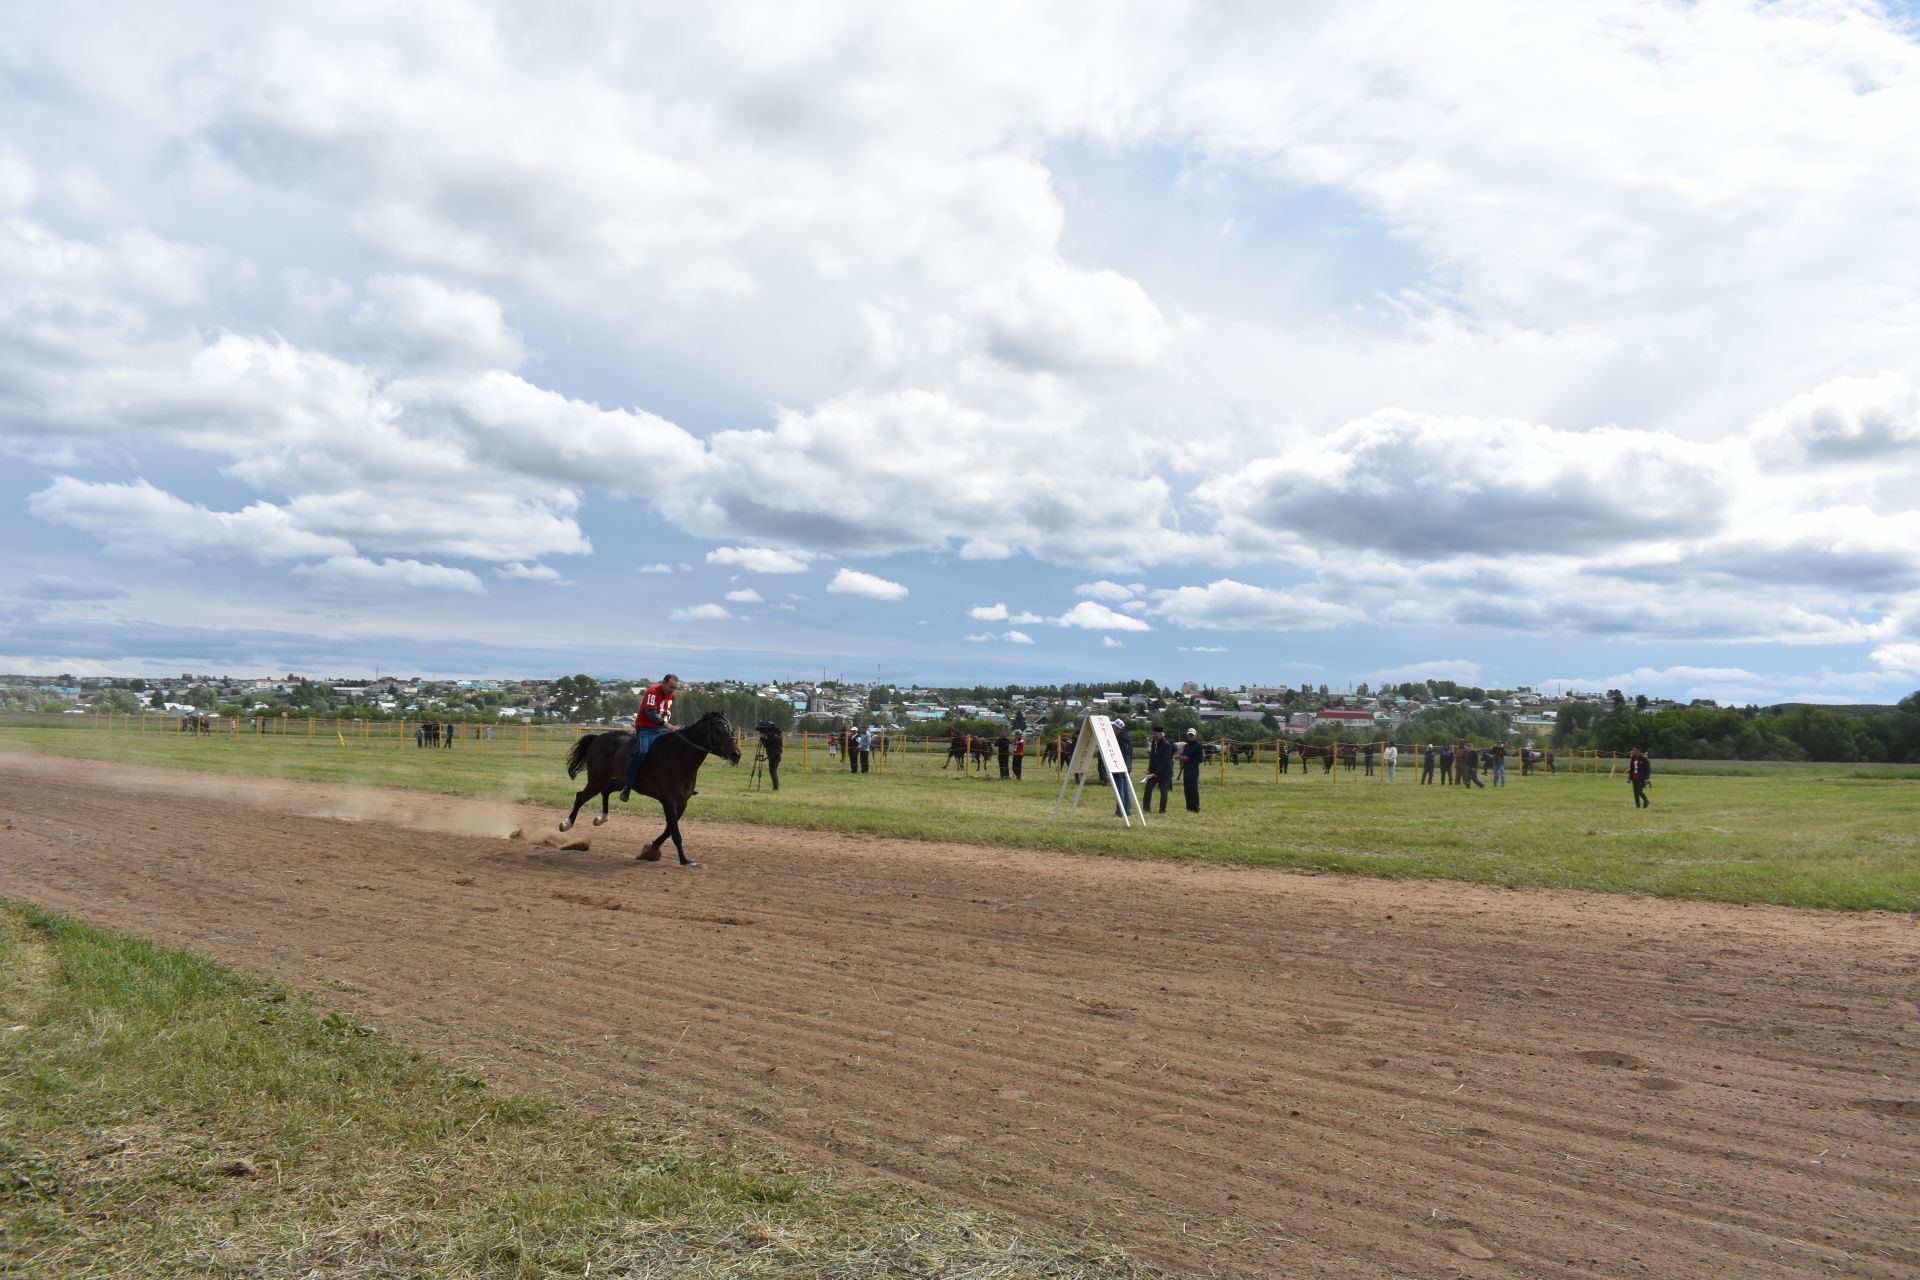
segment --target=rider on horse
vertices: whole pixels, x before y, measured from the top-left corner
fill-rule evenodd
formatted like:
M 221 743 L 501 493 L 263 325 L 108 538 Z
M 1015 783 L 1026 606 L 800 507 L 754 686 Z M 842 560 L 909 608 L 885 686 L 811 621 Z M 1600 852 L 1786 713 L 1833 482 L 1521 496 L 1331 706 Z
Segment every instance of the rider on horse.
M 625 803 L 629 799 L 645 756 L 655 740 L 664 734 L 674 731 L 671 721 L 673 702 L 680 684 L 679 676 L 669 673 L 658 683 L 650 686 L 645 690 L 635 721 L 635 745 L 625 773 L 620 799 Z

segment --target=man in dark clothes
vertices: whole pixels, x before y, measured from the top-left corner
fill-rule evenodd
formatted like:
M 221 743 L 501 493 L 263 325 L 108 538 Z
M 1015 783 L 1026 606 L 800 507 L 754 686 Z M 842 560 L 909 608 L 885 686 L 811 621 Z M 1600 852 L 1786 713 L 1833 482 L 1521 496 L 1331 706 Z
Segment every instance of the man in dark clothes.
M 1627 776 L 1633 790 L 1635 808 L 1650 807 L 1650 800 L 1645 793 L 1645 789 L 1650 783 L 1650 760 L 1643 746 L 1635 746 L 1631 751 Z
M 1006 735 L 1002 734 L 995 738 L 994 743 L 996 751 L 999 775 L 1002 780 L 1008 779 L 1011 775 L 1011 739 Z
M 1130 774 L 1134 751 L 1132 739 L 1126 729 L 1125 720 L 1115 719 L 1112 723 L 1114 735 L 1124 766 L 1122 772 L 1113 779 L 1118 795 L 1115 815 L 1126 817 L 1135 805 L 1132 782 Z
M 1463 741 L 1456 751 L 1455 771 L 1461 787 L 1479 787 L 1484 789 L 1484 785 L 1479 776 L 1479 761 L 1477 749 L 1469 743 Z
M 1425 785 L 1434 784 L 1436 766 L 1438 757 L 1436 749 L 1432 743 L 1427 743 L 1422 756 L 1422 774 L 1420 778 L 1420 784 Z
M 1151 808 L 1156 786 L 1160 794 L 1159 812 L 1164 813 L 1170 796 L 1175 750 L 1174 742 L 1166 738 L 1162 727 L 1154 726 L 1151 731 L 1148 753 L 1147 772 L 1143 793 L 1143 811 Z
M 783 733 L 778 727 L 772 727 L 762 732 L 761 739 L 762 750 L 765 756 L 766 770 L 771 783 L 771 789 L 776 792 L 780 789 L 778 771 L 784 749 Z
M 1200 811 L 1199 788 L 1199 772 L 1204 759 L 1204 750 L 1198 739 L 1197 729 L 1191 727 L 1187 732 L 1180 758 L 1184 794 L 1187 810 L 1196 814 Z
M 1370 742 L 1363 747 L 1364 776 L 1372 777 L 1374 772 L 1375 745 Z
M 1454 748 L 1449 744 L 1442 746 L 1440 753 L 1440 785 L 1450 785 L 1453 777 L 1454 755 Z

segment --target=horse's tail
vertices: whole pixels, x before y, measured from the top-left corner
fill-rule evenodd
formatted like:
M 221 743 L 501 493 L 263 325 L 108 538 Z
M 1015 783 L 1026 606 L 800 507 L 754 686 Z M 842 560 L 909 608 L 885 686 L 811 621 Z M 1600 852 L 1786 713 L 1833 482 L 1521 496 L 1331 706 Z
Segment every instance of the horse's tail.
M 586 757 L 592 745 L 601 735 L 597 734 L 587 734 L 579 738 L 571 749 L 567 758 L 567 774 L 570 779 L 576 776 L 585 764 Z

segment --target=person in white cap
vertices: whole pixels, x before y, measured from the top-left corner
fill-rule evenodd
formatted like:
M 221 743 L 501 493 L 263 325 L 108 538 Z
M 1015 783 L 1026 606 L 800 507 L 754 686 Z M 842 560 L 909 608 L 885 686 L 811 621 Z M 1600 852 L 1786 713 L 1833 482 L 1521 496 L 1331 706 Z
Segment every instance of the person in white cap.
M 1204 749 L 1199 741 L 1197 728 L 1189 728 L 1186 733 L 1186 740 L 1181 751 L 1182 780 L 1187 810 L 1196 814 L 1200 811 L 1199 792 L 1199 772 L 1204 759 Z

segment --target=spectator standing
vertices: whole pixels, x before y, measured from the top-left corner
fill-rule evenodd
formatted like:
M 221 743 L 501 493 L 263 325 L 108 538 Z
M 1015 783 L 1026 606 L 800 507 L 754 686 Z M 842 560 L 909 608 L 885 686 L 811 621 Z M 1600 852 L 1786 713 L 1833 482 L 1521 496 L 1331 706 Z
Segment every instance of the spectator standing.
M 1489 749 L 1487 753 L 1491 763 L 1492 785 L 1496 787 L 1505 787 L 1505 780 L 1504 764 L 1507 751 L 1503 743 L 1496 742 Z
M 865 774 L 870 773 L 871 756 L 873 741 L 873 731 L 871 727 L 861 731 L 858 737 L 858 772 Z
M 1199 773 L 1204 760 L 1204 751 L 1198 739 L 1197 728 L 1189 728 L 1186 733 L 1186 740 L 1181 749 L 1180 758 L 1184 794 L 1187 811 L 1194 813 L 1200 812 Z
M 1151 730 L 1149 743 L 1146 780 L 1144 784 L 1142 810 L 1151 809 L 1155 789 L 1160 790 L 1160 813 L 1165 813 L 1170 794 L 1176 745 L 1166 737 L 1162 726 L 1154 726 Z
M 1364 745 L 1363 752 L 1364 776 L 1370 777 L 1374 775 L 1375 755 L 1375 746 L 1371 741 Z
M 1022 780 L 1022 768 L 1026 747 L 1024 734 L 1016 734 L 1013 739 L 1012 750 L 1012 771 L 1014 780 Z
M 996 736 L 995 745 L 999 775 L 1000 779 L 1005 780 L 1011 776 L 1011 740 L 1006 734 Z
M 1627 776 L 1632 788 L 1635 808 L 1650 807 L 1650 800 L 1645 793 L 1645 789 L 1650 783 L 1650 760 L 1644 747 L 1636 745 L 1631 751 Z
M 849 725 L 843 737 L 846 745 L 845 753 L 850 773 L 860 773 L 860 750 L 859 743 L 860 731 L 857 726 Z
M 1430 785 L 1434 783 L 1438 756 L 1435 746 L 1431 743 L 1427 743 L 1422 756 L 1422 773 L 1419 781 L 1421 785 Z
M 1469 742 L 1463 741 L 1456 750 L 1455 768 L 1457 780 L 1462 787 L 1479 787 L 1484 789 L 1484 785 L 1479 776 L 1479 762 L 1477 749 Z
M 1454 749 L 1451 744 L 1444 744 L 1439 753 L 1440 776 L 1440 785 L 1451 785 L 1453 778 L 1453 771 L 1455 760 Z
M 1387 784 L 1393 784 L 1396 780 L 1397 746 L 1390 741 L 1385 747 L 1382 754 L 1386 780 Z
M 1131 776 L 1134 751 L 1132 739 L 1126 728 L 1126 722 L 1120 718 L 1112 722 L 1116 744 L 1119 748 L 1124 769 L 1113 779 L 1117 795 L 1116 815 L 1126 817 L 1135 806 Z

